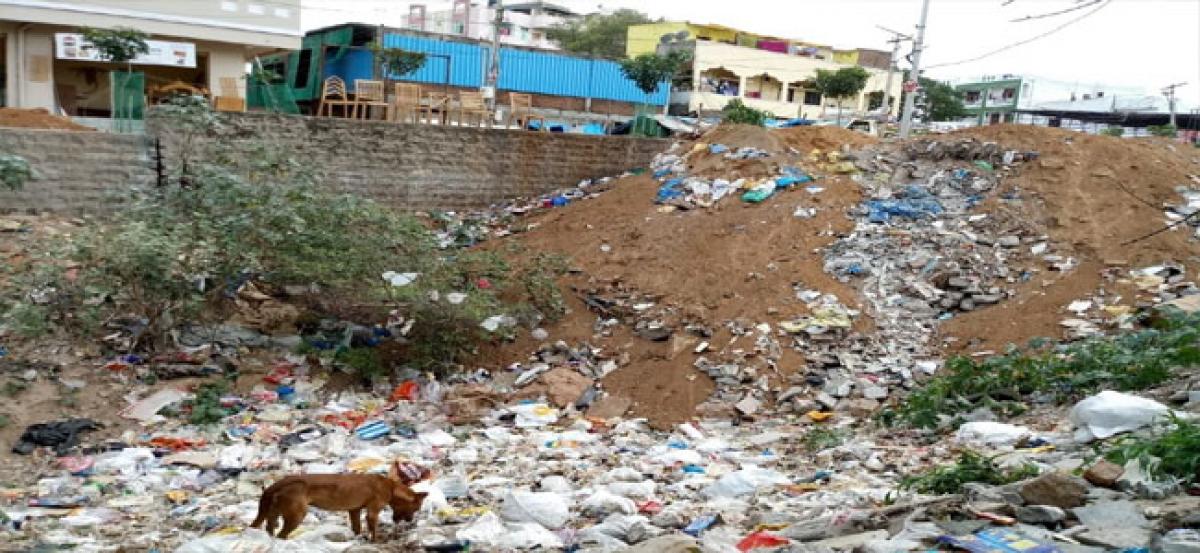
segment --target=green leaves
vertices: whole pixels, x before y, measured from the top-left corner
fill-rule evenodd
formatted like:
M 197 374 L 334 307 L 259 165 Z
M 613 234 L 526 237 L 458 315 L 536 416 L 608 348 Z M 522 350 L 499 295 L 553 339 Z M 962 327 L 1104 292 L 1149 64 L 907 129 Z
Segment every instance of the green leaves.
M 1200 316 L 1173 312 L 1155 328 L 1109 337 L 1098 337 L 1072 344 L 1049 348 L 1044 340 L 1033 341 L 1026 349 L 1013 348 L 1003 355 L 980 360 L 964 357 L 949 359 L 941 374 L 907 397 L 903 403 L 881 415 L 882 421 L 924 428 L 956 427 L 962 422 L 956 417 L 980 407 L 988 407 L 1001 416 L 1012 416 L 1024 411 L 1031 395 L 1062 403 L 1100 389 L 1135 390 L 1152 387 L 1170 379 L 1175 368 L 1200 364 Z
M 20 190 L 28 180 L 32 178 L 32 171 L 27 161 L 21 156 L 10 154 L 0 154 L 0 186 L 12 190 Z
M 405 76 L 424 67 L 427 58 L 425 53 L 404 50 L 399 48 L 384 48 L 372 43 L 371 50 L 375 58 L 375 62 L 384 78 L 396 78 Z
M 1119 438 L 1108 447 L 1105 456 L 1108 460 L 1122 465 L 1134 459 L 1155 479 L 1174 478 L 1189 483 L 1200 482 L 1200 424 L 1171 413 L 1168 419 L 1156 427 L 1153 434 L 1149 436 L 1127 435 Z
M 853 66 L 835 70 L 816 69 L 815 87 L 824 96 L 837 99 L 855 96 L 864 89 L 870 75 L 863 67 Z
M 909 476 L 902 479 L 900 488 L 926 494 L 951 494 L 958 493 L 964 484 L 974 482 L 992 485 L 1002 485 L 1026 479 L 1038 475 L 1038 468 L 1028 463 L 1017 468 L 1002 468 L 995 462 L 996 456 L 986 457 L 979 453 L 969 450 L 962 452 L 956 464 L 938 466 L 923 474 Z
M 83 38 L 99 51 L 102 59 L 117 63 L 127 63 L 138 56 L 149 52 L 149 47 L 146 41 L 147 34 L 129 27 L 118 27 L 111 29 L 104 29 L 85 27 L 81 29 Z
M 749 107 L 744 104 L 741 99 L 733 99 L 725 105 L 722 110 L 724 122 L 745 124 L 761 126 L 766 118 L 770 118 L 774 116 L 769 112 Z
M 585 16 L 547 30 L 547 38 L 558 43 L 564 51 L 598 57 L 617 59 L 626 58 L 627 31 L 630 26 L 654 22 L 648 16 L 635 10 L 620 9 L 608 14 L 598 13 Z
M 640 90 L 647 94 L 655 93 L 661 83 L 668 81 L 677 73 L 681 66 L 689 60 L 689 55 L 681 51 L 674 51 L 664 56 L 653 54 L 642 54 L 630 60 L 622 60 L 620 63 L 623 74 L 637 85 Z

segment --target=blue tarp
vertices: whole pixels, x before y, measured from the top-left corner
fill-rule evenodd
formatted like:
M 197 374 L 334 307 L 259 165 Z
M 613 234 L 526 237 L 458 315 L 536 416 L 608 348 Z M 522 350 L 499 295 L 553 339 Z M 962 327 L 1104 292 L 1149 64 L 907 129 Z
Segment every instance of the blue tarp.
M 682 189 L 683 179 L 678 178 L 674 178 L 665 182 L 659 189 L 656 199 L 656 203 L 661 203 L 684 196 L 684 190 Z
M 915 219 L 941 214 L 944 210 L 943 206 L 927 190 L 915 185 L 911 185 L 901 193 L 897 199 L 885 200 L 873 200 L 866 202 L 869 212 L 868 219 L 874 223 L 886 223 L 893 217 L 901 217 Z

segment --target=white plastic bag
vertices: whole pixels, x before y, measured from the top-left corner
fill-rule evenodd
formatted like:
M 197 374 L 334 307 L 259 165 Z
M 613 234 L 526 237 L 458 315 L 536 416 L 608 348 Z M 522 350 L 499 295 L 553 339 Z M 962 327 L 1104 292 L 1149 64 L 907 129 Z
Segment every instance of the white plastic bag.
M 503 523 L 497 515 L 491 512 L 487 512 L 456 532 L 455 537 L 460 540 L 469 540 L 472 545 L 487 548 L 493 548 L 498 546 L 501 538 L 508 532 Z
M 606 489 L 613 494 L 625 497 L 642 498 L 648 498 L 654 496 L 657 485 L 656 481 L 650 480 L 639 482 L 615 482 L 604 485 Z
M 987 421 L 964 423 L 957 431 L 955 437 L 957 441 L 968 443 L 975 443 L 993 446 L 1001 446 L 1012 445 L 1024 437 L 1030 436 L 1033 431 L 1024 427 L 1004 423 Z
M 571 517 L 567 500 L 558 494 L 547 492 L 517 491 L 509 491 L 504 497 L 500 509 L 500 515 L 505 521 L 514 522 L 533 522 L 553 530 L 562 528 Z
M 521 404 L 508 408 L 516 414 L 515 425 L 520 428 L 532 428 L 545 426 L 553 423 L 557 421 L 559 417 L 559 411 L 543 403 L 535 403 L 531 404 Z
M 1126 432 L 1151 425 L 1156 419 L 1165 418 L 1171 411 L 1168 407 L 1156 401 L 1140 397 L 1113 391 L 1104 391 L 1078 402 L 1071 410 L 1069 419 L 1077 428 L 1075 438 L 1077 442 L 1089 442 L 1095 439 L 1104 439 L 1120 433 Z
M 619 496 L 605 489 L 601 489 L 586 499 L 581 506 L 582 512 L 592 517 L 605 516 L 614 513 L 620 513 L 631 515 L 638 513 L 638 507 L 634 501 L 625 497 Z
M 725 474 L 718 480 L 704 489 L 704 494 L 711 498 L 731 498 L 751 494 L 759 487 L 784 484 L 790 483 L 788 479 L 779 472 L 768 469 L 763 469 L 752 465 L 748 465 L 740 470 Z

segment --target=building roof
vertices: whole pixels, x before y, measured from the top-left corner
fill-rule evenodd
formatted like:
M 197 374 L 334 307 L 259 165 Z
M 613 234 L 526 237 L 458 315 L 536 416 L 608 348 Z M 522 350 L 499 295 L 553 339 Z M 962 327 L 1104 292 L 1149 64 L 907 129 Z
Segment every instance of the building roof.
M 520 11 L 525 10 L 540 9 L 552 12 L 560 15 L 575 16 L 581 14 L 565 6 L 548 2 L 536 1 L 525 2 L 510 4 L 504 4 L 504 10 Z

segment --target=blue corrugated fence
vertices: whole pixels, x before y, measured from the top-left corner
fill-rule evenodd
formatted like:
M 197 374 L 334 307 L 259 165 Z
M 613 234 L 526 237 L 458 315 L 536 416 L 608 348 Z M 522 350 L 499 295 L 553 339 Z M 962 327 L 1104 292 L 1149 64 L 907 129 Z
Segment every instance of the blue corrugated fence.
M 669 93 L 667 83 L 662 83 L 654 94 L 647 96 L 630 80 L 625 77 L 616 62 L 583 58 L 562 54 L 501 47 L 499 89 L 553 95 L 666 105 Z M 490 48 L 481 45 L 391 33 L 384 36 L 384 46 L 429 54 L 425 67 L 415 73 L 405 76 L 404 80 L 437 84 L 447 83 L 447 64 L 449 64 L 449 85 L 473 88 L 483 86 L 487 62 L 490 58 Z

